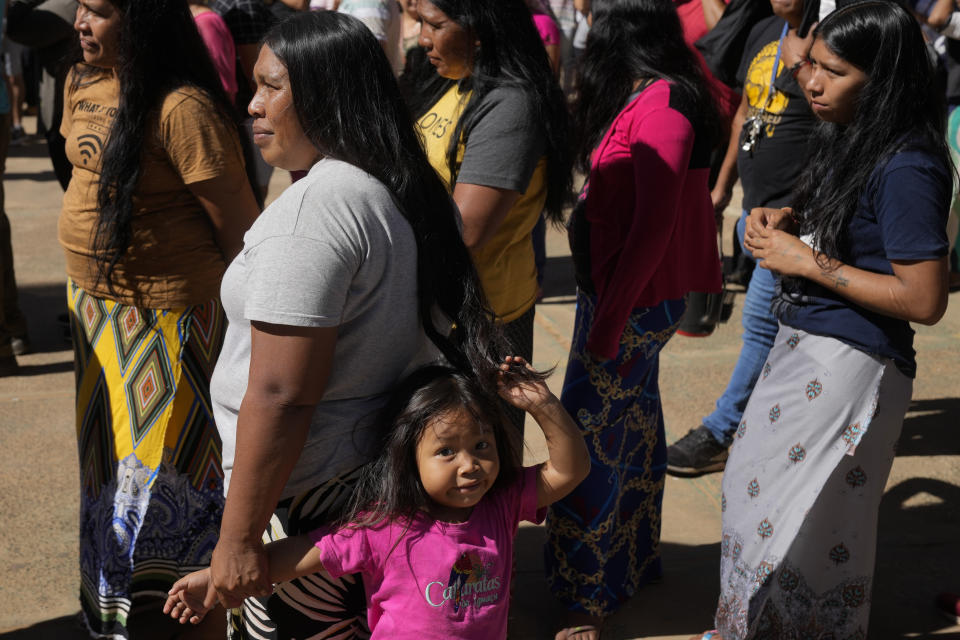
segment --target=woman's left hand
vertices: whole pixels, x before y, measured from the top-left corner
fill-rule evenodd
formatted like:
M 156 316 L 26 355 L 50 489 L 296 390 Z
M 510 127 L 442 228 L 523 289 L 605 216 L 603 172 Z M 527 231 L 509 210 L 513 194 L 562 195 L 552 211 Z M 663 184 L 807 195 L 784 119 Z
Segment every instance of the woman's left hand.
M 266 597 L 272 593 L 272 584 L 269 578 L 269 569 L 265 550 L 259 541 L 251 544 L 236 543 L 231 544 L 222 538 L 215 547 L 211 560 L 210 575 L 211 583 L 217 594 L 219 600 L 225 608 L 240 607 L 244 599 L 250 597 Z
M 805 274 L 814 257 L 812 250 L 796 236 L 784 231 L 768 228 L 762 228 L 746 234 L 744 245 L 751 251 L 759 266 L 783 275 L 792 276 L 801 276 Z

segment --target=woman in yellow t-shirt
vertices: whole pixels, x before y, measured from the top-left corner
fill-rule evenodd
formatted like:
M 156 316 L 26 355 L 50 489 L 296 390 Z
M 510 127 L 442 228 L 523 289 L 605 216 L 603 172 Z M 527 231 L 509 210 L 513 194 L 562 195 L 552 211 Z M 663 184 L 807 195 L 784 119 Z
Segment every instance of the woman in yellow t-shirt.
M 226 264 L 241 248 L 243 235 L 260 211 L 246 173 L 242 142 L 229 104 L 186 3 L 169 0 L 79 0 L 74 24 L 83 56 L 67 78 L 61 129 L 73 168 L 57 231 L 66 256 L 68 300 L 75 351 L 77 384 L 77 431 L 82 487 L 80 523 L 81 604 L 86 625 L 96 637 L 129 637 L 127 625 L 135 598 L 165 592 L 184 571 L 207 564 L 217 539 L 223 504 L 221 445 L 210 409 L 209 380 L 222 343 L 226 321 L 217 295 Z M 224 616 L 213 616 L 206 637 L 224 637 Z
M 518 355 L 532 359 L 534 304 L 538 293 L 531 233 L 544 208 L 553 221 L 559 221 L 565 196 L 570 192 L 570 165 L 566 150 L 567 119 L 564 98 L 551 70 L 550 63 L 524 0 L 420 0 L 418 7 L 422 23 L 419 43 L 440 76 L 419 95 L 413 106 L 430 162 L 446 181 L 462 214 L 463 238 L 474 259 L 488 300 Z

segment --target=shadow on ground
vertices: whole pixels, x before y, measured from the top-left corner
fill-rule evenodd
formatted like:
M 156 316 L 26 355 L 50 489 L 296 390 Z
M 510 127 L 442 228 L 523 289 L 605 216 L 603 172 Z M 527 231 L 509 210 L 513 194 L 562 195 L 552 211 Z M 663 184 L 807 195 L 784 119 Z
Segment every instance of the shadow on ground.
M 960 398 L 937 398 L 939 399 L 916 400 L 911 403 L 908 415 L 904 422 L 897 450 L 897 456 L 935 456 L 960 454 L 960 437 L 958 437 L 957 428 L 960 423 Z
M 888 489 L 880 505 L 877 567 L 875 575 L 871 627 L 871 638 L 921 637 L 948 626 L 950 622 L 934 608 L 936 594 L 942 591 L 960 592 L 960 554 L 957 549 L 960 538 L 960 487 L 936 479 L 914 478 L 902 482 Z M 960 634 L 942 634 L 936 638 L 960 638 Z M 906 611 L 912 612 L 909 617 L 902 614 Z
M 43 171 L 28 173 L 19 173 L 15 172 L 9 173 L 5 173 L 3 177 L 4 180 L 28 180 L 44 182 L 45 181 L 52 181 L 56 180 L 56 176 L 52 170 L 45 170 Z
M 84 640 L 89 637 L 77 615 L 73 615 L 48 620 L 20 629 L 0 634 L 0 640 Z
M 131 640 L 200 640 L 200 632 L 191 625 L 181 625 L 162 614 L 160 601 L 150 602 L 150 614 L 139 614 L 131 618 L 131 623 L 128 629 Z M 41 622 L 21 629 L 0 633 L 0 640 L 88 640 L 90 636 L 86 630 L 79 613 Z
M 59 322 L 58 315 L 67 313 L 66 288 L 65 284 L 50 284 L 18 287 L 19 300 L 23 313 L 27 316 L 28 328 L 32 353 L 57 352 L 72 349 L 66 327 Z M 39 367 L 23 367 L 26 371 L 21 375 L 30 375 L 30 369 Z M 64 370 L 72 369 L 72 357 Z M 49 373 L 54 371 L 48 370 L 37 373 Z M 54 365 L 43 365 L 44 369 Z
M 688 635 L 711 628 L 717 597 L 716 583 L 719 572 L 719 544 L 689 545 L 664 543 L 661 550 L 665 575 L 661 581 L 644 586 L 624 608 L 608 620 L 604 627 L 603 640 L 622 640 L 652 636 Z M 543 527 L 522 527 L 516 540 L 517 566 L 516 582 L 513 589 L 509 638 L 517 640 L 552 640 L 557 630 L 563 626 L 564 611 L 551 595 L 543 579 L 543 545 L 547 536 Z
M 9 145 L 7 154 L 8 158 L 49 158 L 48 148 L 45 139 L 32 137 L 23 144 L 19 145 Z M 5 174 L 5 178 L 9 178 L 9 174 Z M 53 180 L 52 172 L 50 172 Z

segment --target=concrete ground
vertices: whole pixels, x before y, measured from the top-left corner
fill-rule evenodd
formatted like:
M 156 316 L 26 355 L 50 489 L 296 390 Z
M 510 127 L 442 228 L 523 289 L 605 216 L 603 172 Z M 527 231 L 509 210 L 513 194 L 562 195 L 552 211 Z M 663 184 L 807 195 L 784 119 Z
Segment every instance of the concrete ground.
M 78 640 L 87 636 L 77 625 L 79 576 L 77 566 L 78 470 L 74 437 L 72 352 L 55 317 L 65 310 L 63 257 L 56 240 L 56 225 L 62 194 L 41 143 L 11 148 L 5 180 L 7 212 L 11 220 L 21 304 L 28 316 L 34 352 L 20 358 L 21 373 L 0 379 L 0 629 L 0 640 Z M 917 328 L 919 372 L 895 463 L 881 507 L 879 544 L 870 639 L 960 638 L 960 628 L 939 616 L 932 602 L 938 591 L 960 589 L 960 294 L 953 294 L 951 308 L 938 326 Z M 663 513 L 663 581 L 644 589 L 608 622 L 604 638 L 684 638 L 710 627 L 718 589 L 720 506 L 719 474 L 693 479 L 668 478 Z M 741 293 L 731 319 L 708 338 L 674 337 L 661 356 L 661 385 L 668 437 L 670 443 L 698 424 L 723 390 L 739 350 Z M 559 392 L 572 330 L 575 294 L 566 242 L 561 232 L 550 232 L 546 297 L 536 310 L 536 366 L 559 366 L 550 384 Z M 510 637 L 518 639 L 551 639 L 564 614 L 551 599 L 542 576 L 542 527 L 525 526 L 520 529 Z M 134 639 L 184 637 L 157 616 L 148 615 L 135 628 Z M 536 427 L 528 425 L 529 459 L 536 460 L 544 451 Z M 281 191 L 287 178 L 277 172 L 271 194 Z

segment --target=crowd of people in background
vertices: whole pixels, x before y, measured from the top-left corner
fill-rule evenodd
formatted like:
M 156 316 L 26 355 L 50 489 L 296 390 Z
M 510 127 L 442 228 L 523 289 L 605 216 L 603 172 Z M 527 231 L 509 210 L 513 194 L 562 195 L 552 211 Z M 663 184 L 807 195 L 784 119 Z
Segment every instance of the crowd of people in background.
M 28 93 L 39 97 L 38 124 L 65 195 L 57 233 L 66 257 L 66 315 L 75 355 L 77 447 L 80 458 L 80 613 L 92 638 L 125 638 L 137 613 L 156 607 L 208 639 L 506 637 L 516 528 L 521 520 L 546 524 L 545 581 L 568 616 L 549 632 L 559 640 L 598 640 L 606 619 L 663 574 L 659 548 L 664 479 L 723 471 L 719 596 L 711 639 L 867 637 L 879 504 L 917 372 L 911 323 L 936 324 L 957 281 L 957 160 L 960 154 L 960 7 L 955 0 L 244 0 L 16 0 L 6 6 L 5 77 L 0 86 L 0 160 L 25 137 L 22 114 Z M 659 387 L 660 352 L 679 328 L 693 296 L 719 296 L 726 280 L 744 283 L 742 348 L 716 410 L 668 447 Z M 542 295 L 546 227 L 566 225 L 577 286 L 575 326 L 561 394 L 553 396 L 533 366 L 535 305 Z M 17 357 L 30 350 L 27 322 L 17 302 L 10 228 L 0 190 L 0 375 L 17 375 Z M 738 180 L 742 190 L 734 260 L 721 261 L 717 237 Z M 527 413 L 546 437 L 548 461 L 525 469 L 519 452 Z M 264 208 L 273 170 L 289 171 L 291 183 Z

